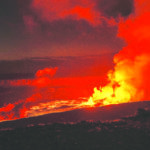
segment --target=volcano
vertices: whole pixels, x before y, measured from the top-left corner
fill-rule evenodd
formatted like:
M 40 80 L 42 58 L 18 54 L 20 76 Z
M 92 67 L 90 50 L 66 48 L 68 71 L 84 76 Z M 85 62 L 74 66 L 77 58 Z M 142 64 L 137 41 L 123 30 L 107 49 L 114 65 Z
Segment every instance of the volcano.
M 102 107 L 97 107 L 84 109 L 80 109 L 66 112 L 51 114 L 35 117 L 5 122 L 0 123 L 0 148 L 4 150 L 8 150 L 12 149 L 19 150 L 19 149 L 26 150 L 34 150 L 32 149 L 41 150 L 41 149 L 46 150 L 50 149 L 53 150 L 63 150 L 61 149 L 70 150 L 68 149 L 81 150 L 86 149 L 90 150 L 94 149 L 95 150 L 104 149 L 102 150 L 115 149 L 130 150 L 134 148 L 137 150 L 147 149 L 146 150 L 150 149 L 149 139 L 150 141 L 150 101 L 131 103 L 124 104 L 114 105 Z
M 106 150 L 110 149 L 121 150 L 149 150 L 150 148 L 150 83 L 150 20 L 148 19 L 150 15 L 150 4 L 149 0 L 81 0 L 76 1 L 72 0 L 33 0 L 20 2 L 15 0 L 9 6 L 7 1 L 2 0 L 1 6 L 5 9 L 0 9 L 1 18 L 0 37 L 1 41 L 0 48 L 0 66 L 1 70 L 0 75 L 0 150 L 67 150 Z
M 120 119 L 125 117 L 134 116 L 136 113 L 138 109 L 150 109 L 150 101 L 140 101 L 142 102 L 127 103 L 115 105 L 111 105 L 102 107 L 93 107 L 77 109 L 69 111 L 57 113 L 53 113 L 39 116 L 35 117 L 25 118 L 16 120 L 1 122 L 0 125 L 0 130 L 6 130 L 18 128 L 22 128 L 31 126 L 42 125 L 46 125 L 56 123 L 75 123 L 83 121 L 94 121 L 92 122 L 99 121 L 111 121 Z

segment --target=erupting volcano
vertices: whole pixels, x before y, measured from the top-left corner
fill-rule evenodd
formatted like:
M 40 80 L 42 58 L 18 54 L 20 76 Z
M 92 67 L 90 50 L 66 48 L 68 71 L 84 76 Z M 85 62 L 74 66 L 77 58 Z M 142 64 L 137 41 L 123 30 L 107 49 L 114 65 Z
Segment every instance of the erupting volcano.
M 41 0 L 33 0 L 31 6 L 32 11 L 36 14 L 34 17 L 30 16 L 23 16 L 25 25 L 30 26 L 30 32 L 35 25 L 38 29 L 38 23 L 44 21 L 50 24 L 54 21 L 71 19 L 74 21 L 81 21 L 89 23 L 88 28 L 93 28 L 98 30 L 98 27 L 101 23 L 100 19 L 102 18 L 111 26 L 117 26 L 118 30 L 117 37 L 125 41 L 125 45 L 114 57 L 114 68 L 107 72 L 107 81 L 104 81 L 106 77 L 89 76 L 77 77 L 59 77 L 55 78 L 55 76 L 59 71 L 59 67 L 51 67 L 37 70 L 34 77 L 31 79 L 22 79 L 1 81 L 1 86 L 12 86 L 16 87 L 21 86 L 27 86 L 32 88 L 32 91 L 28 97 L 20 99 L 14 102 L 7 103 L 0 108 L 0 121 L 19 119 L 21 118 L 37 116 L 50 113 L 61 112 L 82 108 L 95 107 L 101 107 L 107 105 L 125 103 L 149 100 L 150 98 L 149 94 L 150 90 L 149 86 L 150 84 L 150 34 L 150 22 L 149 18 L 150 14 L 150 4 L 149 0 L 134 0 L 134 10 L 129 16 L 123 17 L 119 13 L 119 17 L 114 19 L 111 17 L 106 19 L 96 8 L 96 1 L 82 0 L 79 2 L 72 2 L 68 0 L 62 0 L 59 2 L 50 0 L 45 3 Z M 83 30 L 82 26 L 79 24 L 77 28 Z M 82 35 L 92 37 L 83 32 Z M 94 93 L 89 92 L 94 88 Z M 59 28 L 55 35 L 59 34 Z M 49 35 L 53 34 L 51 31 Z M 54 9 L 58 7 L 58 9 Z
M 115 65 L 114 70 L 112 70 L 108 73 L 108 77 L 109 83 L 105 86 L 98 89 L 94 87 L 94 92 L 93 96 L 89 98 L 89 104 L 93 105 L 98 103 L 101 105 L 106 105 L 123 103 L 130 102 L 146 100 L 149 100 L 149 93 L 150 93 L 149 89 L 150 79 L 149 81 L 150 71 L 149 69 L 150 65 L 150 44 L 149 46 L 150 40 L 150 22 L 147 18 L 149 17 L 150 13 L 150 2 L 147 0 L 135 0 L 135 11 L 127 20 L 123 21 L 123 20 L 119 22 L 119 27 L 118 36 L 123 38 L 126 42 L 127 46 L 122 49 L 119 53 L 115 55 L 114 60 Z

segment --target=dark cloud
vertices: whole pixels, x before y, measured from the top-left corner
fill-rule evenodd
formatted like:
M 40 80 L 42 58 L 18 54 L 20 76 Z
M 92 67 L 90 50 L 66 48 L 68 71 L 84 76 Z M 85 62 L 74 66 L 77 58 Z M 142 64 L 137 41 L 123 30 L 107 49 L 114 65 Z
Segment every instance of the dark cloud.
M 11 0 L 1 0 L 0 3 L 0 7 L 1 5 L 0 10 L 1 19 L 0 21 L 3 22 L 1 21 L 16 22 L 20 21 L 21 16 L 22 17 L 20 13 L 19 15 L 19 6 L 17 0 L 9 1 Z
M 38 16 L 42 21 L 48 22 L 52 22 L 57 20 L 64 19 L 62 20 L 69 18 L 76 21 L 83 20 L 87 21 L 88 23 L 92 25 L 96 25 L 99 24 L 99 19 L 100 15 L 99 11 L 98 11 L 94 9 L 95 1 L 87 0 L 86 1 L 80 0 L 77 2 L 74 0 L 62 0 L 56 1 L 58 0 L 52 0 L 46 1 L 42 0 L 36 1 L 37 0 L 32 0 L 31 8 Z
M 27 95 L 31 95 L 33 91 L 33 88 L 25 87 L 26 86 L 22 87 L 0 87 L 0 99 L 1 99 L 0 103 L 0 107 L 4 105 L 5 104 L 13 103 L 18 101 L 19 100 L 25 99 L 27 96 Z
M 58 69 L 55 76 L 57 77 L 64 76 L 69 76 L 69 74 L 75 74 L 75 72 L 77 76 L 77 70 L 80 70 L 79 76 L 82 75 L 91 74 L 94 72 L 88 72 L 88 68 L 91 67 L 96 64 L 101 65 L 105 62 L 107 65 L 108 63 L 108 67 L 112 67 L 112 60 L 113 56 L 111 55 L 102 55 L 98 56 L 93 56 L 87 57 L 89 56 L 72 57 L 74 56 L 66 57 L 56 57 L 36 58 L 24 59 L 20 60 L 4 61 L 0 61 L 0 67 L 1 71 L 0 76 L 0 80 L 6 80 L 25 79 L 31 79 L 35 77 L 35 73 L 39 70 L 43 69 L 44 68 L 53 68 L 58 67 Z M 86 72 L 84 72 L 84 66 L 86 66 Z M 101 74 L 101 72 L 99 69 L 99 73 Z M 73 69 L 77 68 L 76 69 L 76 70 Z
M 27 59 L 14 60 L 8 61 L 9 60 L 4 61 L 0 61 L 0 67 L 1 71 L 0 76 L 0 80 L 5 79 L 11 79 L 32 78 L 36 71 L 43 68 L 48 67 L 55 67 L 61 63 L 61 60 L 53 58 L 47 58 L 49 59 L 43 58 L 44 59 L 33 58 L 29 58 Z
M 134 0 L 97 0 L 98 4 L 97 7 L 105 16 L 112 17 L 116 18 L 117 17 L 120 15 L 121 16 L 126 17 L 131 14 L 134 10 Z
M 34 74 L 32 73 L 18 73 L 10 74 L 6 74 L 2 73 L 4 74 L 0 74 L 0 78 L 1 80 L 5 80 L 12 79 L 10 80 L 19 79 L 23 79 L 34 78 Z
M 133 10 L 133 0 L 97 0 L 91 1 L 87 0 L 87 4 L 85 1 L 77 2 L 75 1 L 65 2 L 63 8 L 70 8 L 74 12 L 72 16 L 69 15 L 69 11 L 65 16 L 61 18 L 62 9 L 56 0 L 55 3 L 59 6 L 57 11 L 55 11 L 55 15 L 56 19 L 50 20 L 48 15 L 46 15 L 46 19 L 43 19 L 37 9 L 33 9 L 32 4 L 33 0 L 15 0 L 11 1 L 7 0 L 0 0 L 1 7 L 0 12 L 1 16 L 0 23 L 1 23 L 0 32 L 1 45 L 0 46 L 1 59 L 13 59 L 32 56 L 42 56 L 42 57 L 54 55 L 60 56 L 61 55 L 88 55 L 95 54 L 94 52 L 99 54 L 104 53 L 103 51 L 104 49 L 109 52 L 116 52 L 122 47 L 124 43 L 120 39 L 116 37 L 117 31 L 117 25 L 113 26 L 108 23 L 110 17 L 116 18 L 120 14 L 126 18 Z M 91 14 L 95 14 L 89 19 L 84 13 L 84 7 L 86 8 L 85 11 Z M 49 12 L 49 9 L 45 9 L 43 8 L 47 6 L 41 5 L 44 15 L 46 10 Z M 90 5 L 91 3 L 95 4 L 96 8 Z M 98 16 L 99 14 L 102 15 L 100 18 L 94 16 Z M 82 7 L 75 7 L 79 5 Z M 99 20 L 98 23 L 94 21 Z M 40 8 L 39 4 L 37 8 Z M 94 17 L 94 20 L 90 19 Z M 54 2 L 51 0 L 52 4 Z M 63 0 L 60 1 L 63 2 Z

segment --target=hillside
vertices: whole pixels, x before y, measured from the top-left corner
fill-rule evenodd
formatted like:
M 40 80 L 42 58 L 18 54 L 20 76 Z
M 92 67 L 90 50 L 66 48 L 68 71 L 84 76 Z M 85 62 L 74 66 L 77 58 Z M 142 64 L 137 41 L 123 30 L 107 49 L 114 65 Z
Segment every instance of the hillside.
M 5 150 L 42 150 L 93 150 L 107 150 L 111 149 L 118 150 L 150 150 L 150 111 L 145 109 L 140 108 L 137 111 L 136 115 L 122 118 L 122 119 L 114 121 L 104 121 L 106 122 L 98 121 L 83 121 L 75 123 L 54 123 L 45 125 L 43 124 L 25 127 L 19 127 L 13 130 L 0 131 L 0 149 Z
M 75 110 L 58 113 L 54 113 L 41 116 L 34 117 L 21 119 L 12 121 L 1 122 L 0 125 L 0 130 L 15 129 L 13 128 L 23 127 L 39 125 L 45 125 L 55 123 L 75 123 L 83 121 L 107 121 L 116 120 L 121 118 L 130 116 L 135 115 L 136 112 L 138 108 L 149 108 L 150 110 L 150 101 L 144 101 L 140 102 L 128 103 L 123 104 L 113 105 L 102 107 L 98 107 L 83 109 L 77 109 Z

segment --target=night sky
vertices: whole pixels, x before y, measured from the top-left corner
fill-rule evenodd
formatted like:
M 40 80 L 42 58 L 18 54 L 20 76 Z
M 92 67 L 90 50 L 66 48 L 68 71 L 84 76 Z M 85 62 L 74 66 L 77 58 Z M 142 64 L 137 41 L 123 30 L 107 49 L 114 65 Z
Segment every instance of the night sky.
M 6 0 L 1 0 L 0 3 L 0 60 L 10 60 L 26 58 L 33 57 L 40 57 L 63 56 L 76 56 L 95 55 L 99 55 L 104 54 L 113 56 L 115 52 L 116 53 L 125 45 L 124 41 L 117 37 L 118 25 L 119 18 L 121 17 L 125 19 L 134 11 L 133 0 L 77 0 L 59 0 L 61 1 L 53 0 L 12 0 L 14 1 Z

